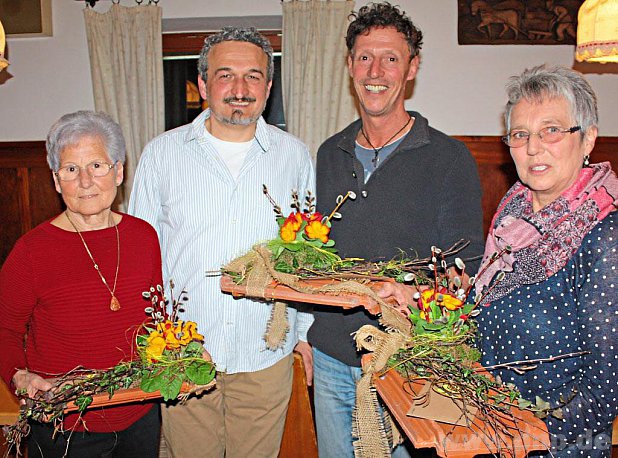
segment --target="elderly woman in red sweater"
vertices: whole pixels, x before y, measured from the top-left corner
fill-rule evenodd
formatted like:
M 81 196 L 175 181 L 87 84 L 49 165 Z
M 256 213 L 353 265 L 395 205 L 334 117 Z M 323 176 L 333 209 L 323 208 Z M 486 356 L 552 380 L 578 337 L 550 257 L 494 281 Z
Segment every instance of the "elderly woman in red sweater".
M 52 388 L 51 378 L 79 366 L 101 369 L 110 367 L 133 356 L 134 331 L 146 317 L 141 292 L 161 282 L 161 257 L 156 232 L 147 223 L 132 216 L 112 211 L 111 207 L 123 178 L 125 143 L 119 126 L 106 114 L 86 110 L 62 116 L 52 127 L 47 138 L 47 156 L 56 189 L 62 196 L 67 208 L 64 212 L 36 227 L 18 240 L 0 272 L 0 339 L 3 347 L 0 357 L 0 374 L 13 388 L 26 391 L 30 397 Z M 64 429 L 74 431 L 52 436 L 53 428 L 46 424 L 31 423 L 31 435 L 28 443 L 29 456 L 57 457 L 65 455 L 80 457 L 157 457 L 159 431 L 159 414 L 157 405 L 144 403 L 88 411 L 80 418 L 76 415 L 65 416 Z

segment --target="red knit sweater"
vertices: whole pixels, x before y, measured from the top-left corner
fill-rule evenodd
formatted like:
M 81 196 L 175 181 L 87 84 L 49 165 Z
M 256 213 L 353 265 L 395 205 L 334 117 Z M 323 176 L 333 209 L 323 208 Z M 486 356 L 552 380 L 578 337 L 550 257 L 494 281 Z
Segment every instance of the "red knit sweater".
M 113 313 L 109 307 L 111 296 L 96 271 L 77 233 L 65 231 L 46 222 L 36 227 L 18 240 L 0 272 L 0 374 L 8 385 L 17 369 L 26 368 L 45 377 L 66 372 L 80 365 L 87 368 L 105 369 L 133 356 L 134 332 L 147 317 L 143 309 L 149 304 L 140 295 L 152 285 L 161 284 L 161 256 L 156 232 L 147 222 L 125 214 L 118 226 L 120 241 L 120 261 L 116 291 L 122 309 Z M 88 410 L 82 417 L 88 430 L 94 432 L 122 431 L 139 419 L 151 408 L 153 404 L 135 404 L 103 409 Z M 84 238 L 109 285 L 113 288 L 117 259 L 117 245 L 115 228 L 83 232 Z M 77 420 L 77 415 L 68 415 L 65 419 L 65 427 L 72 427 Z M 75 430 L 83 430 L 83 425 L 78 423 Z

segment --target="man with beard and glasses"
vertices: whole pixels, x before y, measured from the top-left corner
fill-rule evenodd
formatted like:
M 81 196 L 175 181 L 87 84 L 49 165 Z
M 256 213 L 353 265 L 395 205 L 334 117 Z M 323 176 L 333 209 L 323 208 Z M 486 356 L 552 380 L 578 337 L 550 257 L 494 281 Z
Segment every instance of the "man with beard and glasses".
M 205 337 L 205 346 L 217 367 L 217 385 L 213 391 L 189 399 L 185 406 L 169 405 L 162 409 L 163 431 L 170 455 L 174 457 L 240 457 L 253 456 L 276 457 L 280 446 L 292 383 L 293 348 L 299 351 L 311 369 L 311 354 L 306 335 L 312 320 L 311 315 L 288 308 L 289 329 L 282 347 L 275 350 L 267 349 L 263 338 L 271 311 L 270 304 L 223 295 L 219 288 L 219 277 L 207 275 L 250 249 L 255 243 L 276 237 L 278 229 L 270 202 L 264 197 L 262 185 L 266 185 L 272 197 L 286 209 L 291 201 L 291 190 L 299 190 L 300 197 L 314 186 L 314 172 L 307 147 L 296 138 L 266 123 L 261 116 L 272 84 L 273 56 L 270 42 L 253 28 L 224 28 L 221 32 L 206 39 L 198 63 L 200 93 L 210 106 L 191 123 L 172 130 L 156 138 L 146 146 L 137 169 L 129 207 L 130 213 L 146 220 L 157 229 L 162 249 L 164 278 L 187 290 L 189 298 L 183 319 L 195 321 Z

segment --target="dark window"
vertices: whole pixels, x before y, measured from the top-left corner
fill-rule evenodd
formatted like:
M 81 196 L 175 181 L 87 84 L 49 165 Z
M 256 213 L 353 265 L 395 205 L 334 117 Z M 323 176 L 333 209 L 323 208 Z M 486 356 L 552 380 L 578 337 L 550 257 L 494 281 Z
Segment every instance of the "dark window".
M 206 105 L 202 101 L 197 90 L 197 60 L 203 37 L 192 35 L 183 36 L 178 34 L 170 36 L 164 35 L 164 84 L 165 106 L 165 129 L 168 130 L 190 122 L 200 113 Z M 280 36 L 275 31 L 267 34 L 275 50 L 274 63 L 274 75 L 270 95 L 263 116 L 268 123 L 286 130 L 283 107 L 281 80 L 281 67 Z M 178 55 L 184 51 L 183 55 Z

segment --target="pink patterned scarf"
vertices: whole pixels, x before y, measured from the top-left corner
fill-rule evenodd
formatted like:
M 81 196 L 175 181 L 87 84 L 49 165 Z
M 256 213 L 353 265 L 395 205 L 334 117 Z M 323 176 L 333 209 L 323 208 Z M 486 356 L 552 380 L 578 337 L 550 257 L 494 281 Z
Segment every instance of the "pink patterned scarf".
M 499 252 L 507 246 L 511 246 L 511 253 L 505 255 L 489 266 L 476 282 L 476 291 L 483 291 L 491 282 L 497 273 L 501 271 L 506 275 L 501 281 L 495 284 L 483 301 L 485 305 L 506 295 L 521 285 L 538 283 L 550 277 L 562 268 L 579 248 L 586 234 L 600 221 L 618 207 L 618 179 L 609 162 L 604 162 L 582 169 L 575 183 L 561 194 L 558 198 L 537 212 L 533 213 L 530 189 L 518 182 L 508 191 L 499 205 L 490 227 L 480 272 L 487 264 L 493 253 Z

